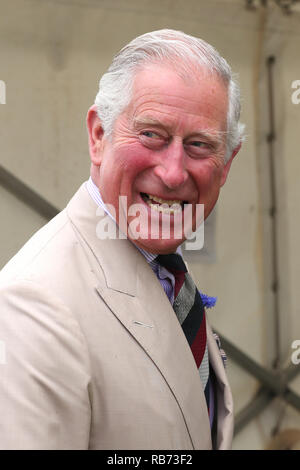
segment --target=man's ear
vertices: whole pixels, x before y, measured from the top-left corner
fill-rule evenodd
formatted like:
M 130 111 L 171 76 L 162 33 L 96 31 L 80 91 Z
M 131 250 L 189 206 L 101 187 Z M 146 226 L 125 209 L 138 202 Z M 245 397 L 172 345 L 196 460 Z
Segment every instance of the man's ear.
M 233 160 L 235 156 L 236 156 L 240 149 L 242 144 L 240 142 L 239 144 L 234 150 L 230 158 L 226 163 L 223 169 L 223 172 L 221 181 L 221 185 L 222 187 L 225 183 L 231 166 Z
M 89 151 L 91 160 L 94 165 L 100 166 L 101 162 L 103 139 L 104 131 L 100 120 L 97 114 L 97 108 L 95 104 L 90 107 L 88 111 L 86 120 L 88 133 L 89 145 Z

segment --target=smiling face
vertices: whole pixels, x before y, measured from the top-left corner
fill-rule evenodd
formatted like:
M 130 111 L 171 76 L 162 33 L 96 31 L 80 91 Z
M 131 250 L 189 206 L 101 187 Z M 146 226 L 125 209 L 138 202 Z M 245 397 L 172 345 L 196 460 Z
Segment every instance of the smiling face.
M 129 105 L 116 121 L 111 139 L 106 139 L 94 106 L 88 112 L 88 124 L 92 165 L 92 178 L 99 188 L 103 201 L 115 207 L 117 220 L 124 232 L 124 227 L 120 221 L 119 204 L 119 196 L 126 196 L 128 208 L 134 204 L 140 204 L 150 223 L 141 223 L 139 229 L 140 237 L 133 240 L 135 244 L 150 252 L 157 253 L 172 253 L 185 239 L 184 232 L 174 234 L 175 217 L 184 218 L 184 203 L 192 204 L 193 212 L 191 225 L 196 229 L 196 204 L 204 204 L 205 219 L 213 208 L 218 198 L 220 187 L 224 184 L 233 156 L 225 165 L 224 160 L 226 145 L 225 133 L 227 128 L 227 88 L 218 76 L 198 72 L 188 84 L 173 70 L 164 66 L 153 65 L 138 72 L 134 81 L 132 98 Z M 165 218 L 170 222 L 170 236 L 166 239 L 161 236 L 154 238 L 150 230 L 151 217 L 161 226 Z M 135 216 L 130 214 L 127 218 L 127 227 L 131 224 Z M 177 213 L 167 208 L 175 202 Z M 128 237 L 133 238 L 129 230 Z

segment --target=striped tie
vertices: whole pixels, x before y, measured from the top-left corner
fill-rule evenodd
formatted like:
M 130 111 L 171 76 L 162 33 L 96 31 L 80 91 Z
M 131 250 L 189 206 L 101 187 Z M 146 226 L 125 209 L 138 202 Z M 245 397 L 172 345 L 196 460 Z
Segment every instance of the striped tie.
M 196 286 L 188 272 L 181 256 L 177 254 L 171 254 L 167 255 L 159 255 L 156 259 L 156 261 L 174 275 L 175 281 L 174 303 L 173 308 L 185 334 L 187 340 L 191 348 L 200 376 L 207 403 L 209 400 L 209 366 L 208 351 L 206 333 L 206 323 L 205 312 L 201 297 Z

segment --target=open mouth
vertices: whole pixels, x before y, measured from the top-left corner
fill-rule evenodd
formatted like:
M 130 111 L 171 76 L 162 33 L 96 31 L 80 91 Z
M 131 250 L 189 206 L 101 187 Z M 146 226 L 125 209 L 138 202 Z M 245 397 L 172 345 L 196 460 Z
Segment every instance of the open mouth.
M 185 204 L 189 203 L 187 201 L 179 200 L 165 200 L 156 196 L 150 194 L 144 193 L 140 193 L 143 200 L 151 209 L 156 211 L 158 212 L 162 212 L 168 214 L 172 214 L 182 212 L 184 209 L 184 204 Z

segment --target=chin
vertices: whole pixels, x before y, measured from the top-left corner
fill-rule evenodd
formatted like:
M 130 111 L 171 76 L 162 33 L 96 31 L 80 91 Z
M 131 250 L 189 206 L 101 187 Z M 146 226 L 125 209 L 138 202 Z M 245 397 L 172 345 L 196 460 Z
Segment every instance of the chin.
M 132 239 L 131 241 L 140 248 L 150 253 L 157 254 L 165 254 L 174 253 L 178 247 L 178 246 L 182 244 L 185 240 L 156 239 L 155 240 L 145 239 Z

